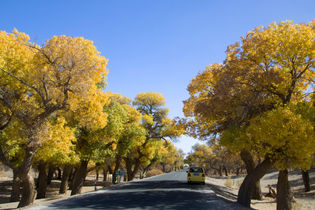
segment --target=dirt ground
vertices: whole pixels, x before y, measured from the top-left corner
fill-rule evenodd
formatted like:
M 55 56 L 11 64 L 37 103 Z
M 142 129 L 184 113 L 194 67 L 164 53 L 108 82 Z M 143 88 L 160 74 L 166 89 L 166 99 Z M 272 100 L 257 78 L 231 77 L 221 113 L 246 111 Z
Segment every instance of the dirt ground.
M 304 186 L 300 170 L 294 170 L 289 173 L 289 180 L 291 185 L 291 189 L 294 195 L 295 202 L 293 205 L 293 209 L 300 210 L 315 210 L 315 169 L 311 169 L 310 174 L 311 192 L 304 192 Z M 238 190 L 245 176 L 233 176 L 228 182 L 228 177 L 207 178 L 207 183 L 212 184 L 213 188 L 217 195 L 229 200 L 233 201 L 237 201 L 237 196 Z M 274 170 L 263 177 L 261 181 L 261 187 L 263 195 L 265 195 L 269 192 L 268 185 L 271 185 L 275 190 L 278 176 L 278 171 Z M 252 208 L 262 210 L 276 210 L 276 200 L 272 198 L 268 197 L 264 197 L 262 201 L 256 200 L 252 200 L 251 205 Z

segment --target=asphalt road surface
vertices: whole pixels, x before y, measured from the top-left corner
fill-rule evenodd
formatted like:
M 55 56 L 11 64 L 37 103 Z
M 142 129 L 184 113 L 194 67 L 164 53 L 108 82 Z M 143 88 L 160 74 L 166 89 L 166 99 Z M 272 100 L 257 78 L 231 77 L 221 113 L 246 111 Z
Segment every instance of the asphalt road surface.
M 100 190 L 76 196 L 63 200 L 42 206 L 37 206 L 28 209 L 38 210 L 67 209 L 161 209 L 197 209 L 195 210 L 203 209 L 248 209 L 227 200 L 217 197 L 215 193 L 211 190 L 211 185 L 191 184 L 187 184 L 186 177 L 187 175 L 185 171 L 180 172 L 173 172 L 145 179 L 139 181 L 129 182 L 125 184 L 117 185 L 104 190 Z

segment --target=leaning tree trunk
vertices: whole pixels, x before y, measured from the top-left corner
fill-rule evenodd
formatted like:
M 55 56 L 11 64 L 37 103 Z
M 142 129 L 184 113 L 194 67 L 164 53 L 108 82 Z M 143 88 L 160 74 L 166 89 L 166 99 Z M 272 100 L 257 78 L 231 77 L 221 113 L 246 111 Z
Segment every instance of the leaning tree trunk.
M 11 193 L 10 202 L 15 202 L 20 200 L 20 184 L 21 184 L 20 180 L 18 176 L 18 171 L 17 169 L 13 169 L 13 178 L 12 189 Z
M 264 161 L 258 165 L 257 166 L 252 173 L 248 174 L 245 178 L 239 189 L 238 194 L 237 202 L 244 206 L 249 207 L 250 207 L 251 196 L 253 187 L 257 181 L 261 179 L 272 167 L 272 164 L 269 158 L 267 156 Z
M 31 173 L 26 173 L 28 174 L 20 175 L 20 177 L 22 181 L 22 187 L 23 185 L 22 193 L 22 197 L 20 202 L 18 206 L 18 208 L 19 208 L 30 205 L 31 204 L 34 202 L 36 195 L 36 193 L 34 179 L 30 174 Z
M 81 161 L 80 167 L 78 168 L 73 181 L 71 195 L 75 195 L 81 193 L 81 189 L 82 187 L 87 174 L 87 169 L 88 161 Z
M 291 210 L 292 208 L 292 204 L 293 196 L 290 188 L 290 184 L 288 180 L 288 170 L 286 169 L 284 170 L 279 171 L 279 173 L 277 185 L 277 210 Z
M 37 198 L 38 199 L 44 198 L 46 197 L 47 183 L 47 178 L 46 167 L 46 163 L 42 162 L 38 165 L 39 174 L 38 181 Z
M 39 140 L 37 141 L 35 133 L 34 135 L 31 135 L 29 142 L 31 142 L 27 147 L 23 162 L 18 171 L 18 175 L 22 183 L 22 196 L 19 204 L 18 207 L 19 208 L 30 205 L 34 202 L 36 195 L 36 193 L 34 179 L 31 175 L 30 170 L 31 170 L 32 162 L 33 159 L 39 145 L 35 143 L 40 141 Z
M 248 174 L 252 173 L 255 169 L 255 163 L 253 159 L 253 157 L 249 151 L 243 150 L 240 155 L 241 155 L 241 158 L 245 164 L 247 172 L 247 174 Z M 262 196 L 260 183 L 260 179 L 259 179 L 252 185 L 251 194 L 251 199 L 262 200 Z
M 310 183 L 309 172 L 308 170 L 304 171 L 301 169 L 303 181 L 305 188 L 305 192 L 309 192 L 311 190 L 310 187 Z
M 62 175 L 60 187 L 59 192 L 59 194 L 63 194 L 66 193 L 68 185 L 69 178 L 71 173 L 72 167 L 70 166 L 65 166 L 63 170 L 63 174 Z

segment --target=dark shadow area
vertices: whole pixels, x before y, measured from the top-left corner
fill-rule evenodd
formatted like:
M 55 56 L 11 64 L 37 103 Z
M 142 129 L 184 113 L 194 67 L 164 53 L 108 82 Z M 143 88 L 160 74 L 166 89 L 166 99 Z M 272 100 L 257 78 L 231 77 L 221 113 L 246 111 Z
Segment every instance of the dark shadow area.
M 153 189 L 157 188 L 161 189 L 180 188 L 200 189 L 204 189 L 204 185 L 200 183 L 194 183 L 188 184 L 187 181 L 141 181 L 137 182 L 134 182 L 123 185 L 117 185 L 112 188 L 113 189 L 125 189 L 123 190 L 129 189 L 127 190 L 136 189 Z
M 220 186 L 221 185 L 207 184 L 216 194 L 221 196 L 227 199 L 232 200 L 237 200 L 237 195 L 234 194 L 230 192 L 228 188 Z
M 76 197 L 50 204 L 49 207 L 55 209 L 72 209 L 76 208 L 87 209 L 248 209 L 226 199 L 220 198 L 210 191 L 214 187 L 211 185 L 193 184 L 189 185 L 187 182 L 179 181 L 146 181 L 144 182 L 134 182 L 123 185 L 117 185 L 105 191 L 100 191 Z
M 12 181 L 1 181 L 0 184 L 0 203 L 6 203 L 10 202 L 10 198 L 12 185 Z

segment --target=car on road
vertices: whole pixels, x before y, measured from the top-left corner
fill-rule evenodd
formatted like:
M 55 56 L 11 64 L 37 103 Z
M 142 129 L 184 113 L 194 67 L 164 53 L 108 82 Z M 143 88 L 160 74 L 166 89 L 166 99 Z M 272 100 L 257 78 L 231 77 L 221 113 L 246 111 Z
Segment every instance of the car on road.
M 193 182 L 197 182 L 200 183 L 205 184 L 205 173 L 203 168 L 199 167 L 190 167 L 187 172 L 187 180 L 189 184 Z

